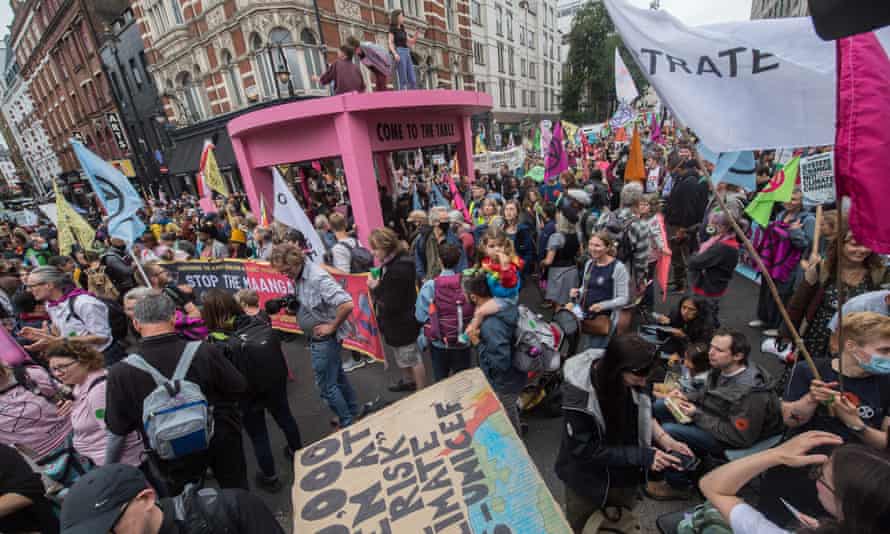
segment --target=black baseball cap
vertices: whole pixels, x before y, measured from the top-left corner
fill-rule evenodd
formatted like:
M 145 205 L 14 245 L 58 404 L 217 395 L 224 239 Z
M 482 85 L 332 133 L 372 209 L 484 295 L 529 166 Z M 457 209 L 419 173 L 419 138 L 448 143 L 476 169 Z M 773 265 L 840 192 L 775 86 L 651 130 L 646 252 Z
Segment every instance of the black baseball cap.
M 124 506 L 144 490 L 151 487 L 140 470 L 132 466 L 123 464 L 110 464 L 92 470 L 77 480 L 66 495 L 61 512 L 61 534 L 86 534 L 105 533 L 110 531 L 123 514 Z

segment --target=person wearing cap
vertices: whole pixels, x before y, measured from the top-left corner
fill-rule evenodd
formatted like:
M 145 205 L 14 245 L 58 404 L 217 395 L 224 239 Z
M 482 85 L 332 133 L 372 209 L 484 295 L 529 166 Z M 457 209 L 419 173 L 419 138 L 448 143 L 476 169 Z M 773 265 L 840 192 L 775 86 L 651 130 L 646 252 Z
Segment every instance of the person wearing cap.
M 111 532 L 115 534 L 177 534 L 208 532 L 283 534 L 282 528 L 272 513 L 259 497 L 240 489 L 199 489 L 191 485 L 180 497 L 160 498 L 139 469 L 123 464 L 111 464 L 92 470 L 82 477 L 71 487 L 63 503 L 60 521 L 62 534 L 97 534 Z
M 465 221 L 463 214 L 460 210 L 450 210 L 448 215 L 452 230 L 460 239 L 465 256 L 469 259 L 475 257 L 475 240 L 473 235 Z

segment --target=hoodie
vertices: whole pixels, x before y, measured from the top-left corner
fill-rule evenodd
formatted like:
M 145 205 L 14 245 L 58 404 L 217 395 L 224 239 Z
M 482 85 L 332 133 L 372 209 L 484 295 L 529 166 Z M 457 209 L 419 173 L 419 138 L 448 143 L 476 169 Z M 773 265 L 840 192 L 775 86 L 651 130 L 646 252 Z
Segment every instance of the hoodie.
M 575 493 L 603 506 L 610 487 L 632 487 L 642 482 L 646 471 L 652 463 L 655 453 L 651 446 L 652 428 L 651 398 L 644 392 L 633 389 L 630 404 L 635 410 L 627 416 L 636 418 L 638 425 L 629 427 L 627 435 L 621 436 L 620 444 L 607 444 L 605 421 L 590 375 L 591 366 L 603 357 L 604 349 L 590 349 L 568 359 L 564 364 L 563 405 L 564 424 L 561 444 L 555 467 L 558 477 Z
M 708 297 L 721 297 L 725 293 L 732 278 L 739 259 L 739 244 L 733 235 L 728 235 L 707 246 L 703 246 L 698 253 L 690 257 L 687 261 L 689 274 L 693 291 L 697 295 Z

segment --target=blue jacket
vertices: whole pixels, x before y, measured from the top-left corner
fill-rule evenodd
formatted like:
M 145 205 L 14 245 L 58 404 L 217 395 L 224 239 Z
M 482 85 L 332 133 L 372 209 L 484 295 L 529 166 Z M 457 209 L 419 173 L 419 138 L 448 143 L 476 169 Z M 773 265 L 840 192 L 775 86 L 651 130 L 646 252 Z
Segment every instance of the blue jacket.
M 486 317 L 481 324 L 480 335 L 480 342 L 476 347 L 479 359 L 479 365 L 494 390 L 499 393 L 519 393 L 526 383 L 526 374 L 513 367 L 514 334 L 517 327 L 518 317 L 518 311 L 517 306 L 500 300 L 501 309 L 498 313 Z

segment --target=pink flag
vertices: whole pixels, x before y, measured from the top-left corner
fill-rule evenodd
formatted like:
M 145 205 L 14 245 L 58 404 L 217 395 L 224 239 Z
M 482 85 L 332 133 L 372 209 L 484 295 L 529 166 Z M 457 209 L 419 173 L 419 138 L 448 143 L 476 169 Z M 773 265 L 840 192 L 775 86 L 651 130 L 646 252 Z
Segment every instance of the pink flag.
M 553 127 L 553 132 L 546 155 L 545 164 L 545 180 L 557 176 L 568 169 L 568 159 L 563 142 L 564 135 L 562 126 L 560 121 L 556 121 Z
M 461 211 L 466 221 L 470 223 L 470 217 L 469 212 L 452 176 L 447 174 L 446 177 L 452 197 L 452 203 L 455 209 Z
M 27 361 L 30 361 L 30 357 L 20 345 L 15 341 L 4 327 L 0 327 L 0 359 L 5 365 L 10 367 L 20 365 Z
M 855 35 L 837 40 L 837 124 L 835 150 L 835 172 L 838 197 L 849 196 L 852 203 L 849 222 L 850 227 L 858 242 L 879 253 L 890 254 L 890 219 L 883 210 L 883 203 L 890 195 L 890 182 L 885 173 L 890 166 L 890 54 L 890 27 L 877 31 Z
M 669 248 L 664 252 L 666 253 L 659 256 L 656 264 L 656 280 L 662 291 L 662 302 L 666 302 L 668 284 L 672 253 Z M 669 243 L 666 232 L 665 224 L 663 219 L 663 215 L 659 213 L 656 217 L 659 225 L 659 229 L 663 243 Z
M 319 172 L 322 172 L 322 167 L 320 161 L 314 159 L 311 163 L 312 168 Z

